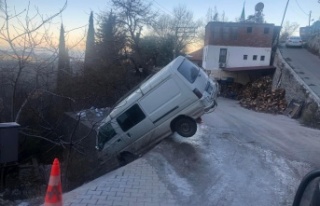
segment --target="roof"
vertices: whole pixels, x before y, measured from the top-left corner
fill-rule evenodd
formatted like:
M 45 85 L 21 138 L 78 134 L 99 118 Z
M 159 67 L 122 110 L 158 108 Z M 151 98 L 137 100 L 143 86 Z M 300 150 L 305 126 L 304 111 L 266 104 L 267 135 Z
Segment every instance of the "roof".
M 192 61 L 202 61 L 203 55 L 203 48 L 202 48 L 200 49 L 199 49 L 195 51 L 188 54 L 188 59 Z
M 206 25 L 205 32 L 205 45 L 228 46 L 258 47 L 264 47 L 271 48 L 273 44 L 274 39 L 276 35 L 280 30 L 280 27 L 276 26 L 273 24 L 263 23 L 241 22 L 210 22 Z
M 237 27 L 242 26 L 246 27 L 249 26 L 275 26 L 274 24 L 270 23 L 262 23 L 246 22 L 207 22 L 209 23 L 205 26 L 212 25 L 216 25 L 233 26 L 239 26 Z
M 273 70 L 277 68 L 273 66 L 253 66 L 251 67 L 236 67 L 224 68 L 221 70 L 226 71 L 234 72 L 237 71 L 245 71 L 260 70 Z

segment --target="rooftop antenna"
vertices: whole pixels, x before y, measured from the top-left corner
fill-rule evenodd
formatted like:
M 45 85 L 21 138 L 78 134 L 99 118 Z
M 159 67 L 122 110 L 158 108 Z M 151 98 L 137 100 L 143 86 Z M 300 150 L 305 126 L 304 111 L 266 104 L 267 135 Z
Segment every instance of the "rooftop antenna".
M 264 6 L 265 5 L 261 2 L 260 2 L 256 4 L 255 7 L 255 11 L 258 12 L 262 13 Z
M 255 22 L 258 23 L 263 23 L 264 21 L 263 17 L 263 13 L 261 12 L 263 12 L 264 4 L 261 2 L 260 2 L 256 4 L 255 7 Z

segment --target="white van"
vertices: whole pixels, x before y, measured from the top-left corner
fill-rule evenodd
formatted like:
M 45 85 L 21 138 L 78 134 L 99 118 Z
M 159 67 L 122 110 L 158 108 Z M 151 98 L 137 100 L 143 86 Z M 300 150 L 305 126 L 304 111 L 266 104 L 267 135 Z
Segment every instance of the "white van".
M 98 129 L 96 147 L 99 150 L 103 150 L 105 154 L 120 156 L 125 153 L 129 153 L 134 155 L 138 155 L 145 149 L 153 145 L 174 132 L 182 136 L 187 137 L 193 136 L 197 130 L 197 125 L 196 120 L 206 113 L 212 112 L 216 106 L 216 99 L 218 91 L 218 87 L 217 83 L 210 79 L 204 71 L 184 57 L 179 56 L 165 67 L 141 84 L 137 89 L 115 106 L 111 112 L 102 122 Z

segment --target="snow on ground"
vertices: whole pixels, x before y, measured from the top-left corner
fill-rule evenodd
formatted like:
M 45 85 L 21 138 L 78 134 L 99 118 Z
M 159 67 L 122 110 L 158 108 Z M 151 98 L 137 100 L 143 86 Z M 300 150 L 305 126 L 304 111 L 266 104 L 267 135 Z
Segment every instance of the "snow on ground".
M 168 138 L 143 157 L 147 159 L 157 170 L 160 177 L 167 185 L 170 190 L 179 200 L 181 205 L 219 205 L 238 206 L 257 205 L 261 206 L 280 205 L 291 205 L 298 185 L 305 174 L 312 169 L 320 165 L 317 159 L 320 149 L 320 131 L 304 127 L 296 121 L 280 115 L 276 116 L 268 114 L 258 113 L 241 108 L 235 100 L 220 99 L 218 108 L 214 113 L 203 116 L 204 123 L 199 126 L 197 134 L 189 139 L 174 135 Z

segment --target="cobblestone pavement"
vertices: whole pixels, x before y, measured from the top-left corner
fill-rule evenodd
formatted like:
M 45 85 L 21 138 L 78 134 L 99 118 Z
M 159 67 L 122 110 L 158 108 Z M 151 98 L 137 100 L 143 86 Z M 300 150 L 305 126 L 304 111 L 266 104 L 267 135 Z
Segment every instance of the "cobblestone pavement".
M 93 181 L 63 195 L 63 201 L 65 206 L 91 206 L 95 205 L 114 206 L 169 206 L 178 205 L 175 199 L 164 183 L 160 181 L 155 169 L 144 159 L 141 158 L 125 166 L 98 178 Z

